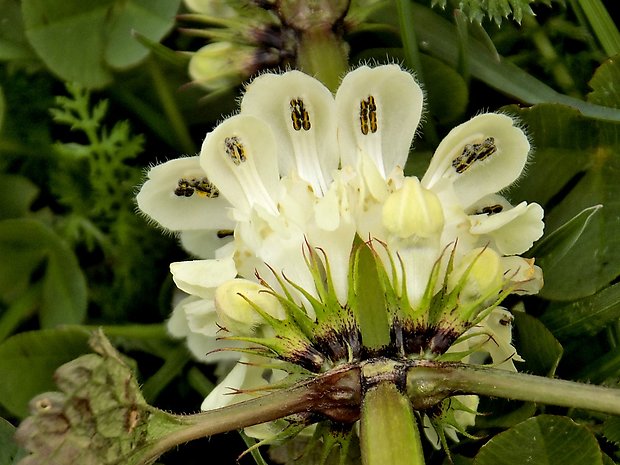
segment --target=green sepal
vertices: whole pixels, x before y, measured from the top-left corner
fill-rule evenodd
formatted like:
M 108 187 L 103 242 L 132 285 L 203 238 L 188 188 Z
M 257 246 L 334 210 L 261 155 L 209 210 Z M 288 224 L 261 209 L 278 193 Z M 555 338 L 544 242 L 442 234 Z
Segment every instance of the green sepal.
M 390 326 L 386 310 L 387 304 L 384 290 L 381 285 L 381 281 L 378 270 L 378 263 L 379 259 L 374 251 L 365 242 L 356 246 L 352 256 L 348 300 L 356 320 L 357 326 L 360 330 L 363 346 L 371 350 L 377 350 L 386 347 L 390 344 Z

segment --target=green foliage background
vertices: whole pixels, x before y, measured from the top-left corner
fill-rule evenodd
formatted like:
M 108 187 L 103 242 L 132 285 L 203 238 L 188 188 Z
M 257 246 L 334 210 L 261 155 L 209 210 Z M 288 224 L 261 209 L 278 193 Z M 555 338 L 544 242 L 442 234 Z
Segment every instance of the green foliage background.
M 167 264 L 186 257 L 174 237 L 163 235 L 136 213 L 134 197 L 147 165 L 194 152 L 208 130 L 234 107 L 241 88 L 233 85 L 209 93 L 188 82 L 186 57 L 171 50 L 197 50 L 206 40 L 180 34 L 174 14 L 185 11 L 179 0 L 0 0 L 0 227 L 0 418 L 0 465 L 12 464 L 21 453 L 11 441 L 14 425 L 27 414 L 27 401 L 39 392 L 53 389 L 51 376 L 56 367 L 87 351 L 88 330 L 101 326 L 116 345 L 133 358 L 146 400 L 160 407 L 181 412 L 195 411 L 217 378 L 210 367 L 193 362 L 182 344 L 169 339 L 162 323 L 170 313 L 172 290 Z M 506 193 L 512 201 L 538 201 L 546 211 L 546 234 L 532 253 L 544 269 L 546 285 L 540 295 L 515 302 L 517 348 L 526 360 L 520 371 L 617 386 L 620 376 L 620 34 L 604 8 L 614 1 L 533 2 L 526 0 L 400 1 L 354 2 L 358 14 L 347 32 L 351 65 L 370 60 L 404 62 L 423 81 L 428 99 L 426 121 L 407 170 L 422 175 L 434 148 L 451 127 L 484 110 L 499 110 L 518 117 L 535 146 L 526 175 Z M 523 443 L 530 444 L 535 464 L 620 464 L 620 421 L 581 411 L 486 399 L 473 438 L 464 440 L 452 450 L 455 464 L 523 464 Z M 162 463 L 204 463 L 204 457 L 230 450 L 222 460 L 232 464 L 244 443 L 230 434 L 224 441 L 203 442 L 162 458 Z M 448 463 L 444 453 L 428 450 L 429 464 Z M 298 453 L 280 449 L 274 456 L 286 460 Z

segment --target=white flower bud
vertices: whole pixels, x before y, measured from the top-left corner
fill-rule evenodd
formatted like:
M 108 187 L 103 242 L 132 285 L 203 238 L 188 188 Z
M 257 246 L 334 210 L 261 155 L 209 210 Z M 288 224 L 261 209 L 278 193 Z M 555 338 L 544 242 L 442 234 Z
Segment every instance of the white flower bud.
M 253 333 L 255 327 L 265 322 L 263 318 L 254 307 L 255 306 L 275 318 L 284 319 L 286 315 L 284 310 L 277 298 L 270 293 L 263 285 L 247 280 L 237 278 L 226 282 L 218 287 L 215 293 L 215 305 L 219 320 L 225 328 L 239 335 L 245 335 Z
M 463 257 L 461 262 L 450 276 L 450 287 L 454 289 L 466 273 L 466 281 L 460 295 L 461 302 L 472 302 L 486 295 L 495 290 L 499 291 L 503 282 L 504 270 L 500 256 L 493 250 L 489 248 L 479 248 L 470 251 Z
M 440 234 L 444 224 L 444 218 L 442 206 L 436 194 L 421 186 L 420 182 L 416 177 L 405 178 L 402 188 L 389 195 L 384 204 L 382 215 L 383 223 L 387 230 L 402 239 L 411 238 L 420 238 L 425 239 Z

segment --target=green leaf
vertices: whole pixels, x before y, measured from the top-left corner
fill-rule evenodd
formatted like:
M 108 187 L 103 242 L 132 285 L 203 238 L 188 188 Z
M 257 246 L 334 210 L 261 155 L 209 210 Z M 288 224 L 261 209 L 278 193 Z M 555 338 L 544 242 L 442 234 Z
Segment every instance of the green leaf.
M 16 428 L 3 418 L 0 418 L 0 465 L 12 465 L 17 463 L 18 458 L 19 460 L 26 452 L 20 449 L 13 439 L 16 429 Z
M 609 417 L 605 422 L 603 426 L 603 434 L 607 440 L 613 443 L 617 446 L 620 446 L 620 417 Z
M 452 68 L 441 61 L 428 55 L 421 55 L 421 58 L 424 75 L 430 113 L 439 121 L 437 122 L 444 124 L 455 120 L 462 116 L 466 109 L 468 101 L 468 89 L 466 84 L 462 77 Z
M 579 238 L 562 258 L 546 261 L 544 271 L 545 285 L 539 295 L 550 300 L 572 300 L 591 295 L 611 282 L 620 275 L 620 235 L 616 233 L 620 228 L 620 156 L 620 124 L 587 118 L 581 115 L 575 110 L 559 105 L 544 104 L 525 109 L 510 107 L 505 109 L 520 119 L 530 134 L 535 150 L 530 160 L 527 174 L 509 191 L 509 197 L 514 201 L 526 200 L 538 202 L 546 208 L 546 230 L 554 231 L 574 218 L 580 212 L 595 205 L 604 205 L 598 214 L 589 219 L 589 223 Z M 583 217 L 575 221 L 575 227 L 587 217 Z
M 489 51 L 488 46 L 470 36 L 467 61 L 471 75 L 492 87 L 525 103 L 533 104 L 544 103 L 555 103 L 567 105 L 579 110 L 582 114 L 611 121 L 620 121 L 620 110 L 588 102 L 562 94 L 537 79 L 512 62 Z M 457 68 L 462 60 L 459 51 L 460 38 L 454 25 L 442 18 L 430 9 L 417 3 L 412 3 L 413 14 L 416 20 L 416 35 L 422 51 L 442 60 L 452 67 Z
M 474 461 L 473 465 L 521 465 L 525 464 L 540 465 L 602 465 L 602 455 L 595 437 L 584 427 L 577 424 L 568 418 L 548 415 L 542 415 L 527 420 L 508 430 L 495 436 L 481 448 Z
M 459 3 L 459 8 L 467 16 L 470 21 L 482 22 L 486 16 L 500 25 L 503 18 L 507 18 L 511 15 L 516 22 L 520 23 L 524 15 L 532 15 L 534 14 L 529 5 L 536 0 L 464 0 Z M 446 5 L 446 0 L 432 0 L 432 6 L 438 5 L 444 9 Z
M 134 65 L 148 54 L 148 50 L 132 37 L 131 32 L 133 28 L 152 40 L 160 40 L 171 27 L 181 0 L 23 0 L 22 7 L 27 36 L 35 50 L 50 70 L 66 81 L 76 81 L 90 88 L 103 87 L 112 81 L 112 68 L 121 69 Z
M 28 179 L 22 176 L 5 174 L 0 174 L 0 197 L 3 201 L 0 205 L 0 220 L 11 218 L 17 218 L 25 215 L 30 210 L 30 206 L 38 194 L 39 188 Z
M 45 330 L 20 333 L 8 339 L 0 345 L 0 377 L 3 381 L 0 385 L 0 403 L 10 412 L 19 417 L 25 417 L 28 412 L 28 402 L 32 397 L 41 392 L 54 390 L 55 386 L 52 380 L 52 376 L 57 367 L 90 350 L 88 346 L 88 333 L 82 330 L 74 328 L 62 328 L 64 329 Z
M 528 252 L 528 256 L 532 256 L 536 257 L 537 263 L 543 270 L 547 268 L 547 264 L 551 265 L 565 256 L 576 243 L 586 229 L 594 214 L 598 212 L 602 207 L 602 205 L 596 205 L 583 210 L 567 222 L 545 236 Z
M 3 126 L 6 108 L 6 102 L 2 88 L 1 86 L 0 89 L 0 133 L 2 132 L 2 128 Z
M 603 290 L 592 296 L 564 305 L 557 304 L 552 306 L 541 316 L 541 320 L 553 333 L 559 340 L 564 340 L 574 336 L 585 335 L 593 335 L 597 333 L 608 325 L 620 320 L 620 282 Z
M 149 50 L 133 37 L 133 31 L 154 42 L 158 42 L 170 30 L 173 25 L 175 15 L 179 7 L 180 0 L 132 0 L 121 2 L 117 1 L 115 5 L 115 18 L 109 22 L 108 40 L 105 50 L 105 60 L 108 65 L 117 69 L 123 69 L 131 66 L 147 56 Z
M 0 264 L 0 290 L 3 298 L 10 300 L 17 297 L 29 281 L 34 270 L 45 260 L 46 265 L 43 277 L 43 298 L 39 316 L 41 325 L 45 327 L 82 322 L 86 314 L 87 295 L 85 278 L 73 252 L 55 232 L 40 222 L 33 219 L 9 219 L 0 222 L 0 255 L 4 258 Z
M 537 319 L 523 312 L 515 312 L 515 320 L 519 344 L 518 345 L 518 353 L 525 359 L 525 367 L 521 369 L 521 364 L 519 364 L 520 371 L 526 371 L 530 373 L 545 376 L 553 376 L 561 358 L 563 353 L 563 348 L 550 331 Z
M 2 20 L 0 23 L 0 62 L 6 61 L 27 60 L 35 60 L 36 57 L 28 43 L 25 35 L 21 9 L 19 0 L 0 0 L 0 11 L 2 11 Z
M 607 60 L 597 69 L 589 83 L 589 85 L 593 90 L 587 97 L 589 101 L 595 104 L 603 105 L 616 108 L 620 108 L 620 56 L 616 56 Z

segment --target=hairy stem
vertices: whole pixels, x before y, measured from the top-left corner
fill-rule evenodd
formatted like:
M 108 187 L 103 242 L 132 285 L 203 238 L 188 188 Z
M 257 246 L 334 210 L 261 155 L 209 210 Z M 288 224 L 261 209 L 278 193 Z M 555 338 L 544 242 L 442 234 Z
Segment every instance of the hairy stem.
M 433 364 L 425 366 L 421 365 L 409 368 L 407 375 L 407 392 L 415 408 L 422 409 L 429 407 L 446 397 L 458 394 L 474 394 L 550 404 L 560 406 L 592 410 L 620 416 L 620 389 L 616 389 L 536 376 L 522 373 L 516 373 L 491 368 L 460 364 Z
M 196 439 L 279 419 L 296 413 L 307 412 L 319 413 L 329 418 L 340 420 L 343 415 L 356 418 L 361 400 L 360 371 L 358 367 L 346 366 L 341 369 L 332 371 L 304 383 L 250 400 L 222 408 L 193 415 L 173 415 L 155 409 L 152 424 L 158 423 L 162 426 L 160 435 L 146 449 L 141 452 L 138 464 L 149 464 L 163 453 L 177 445 Z

